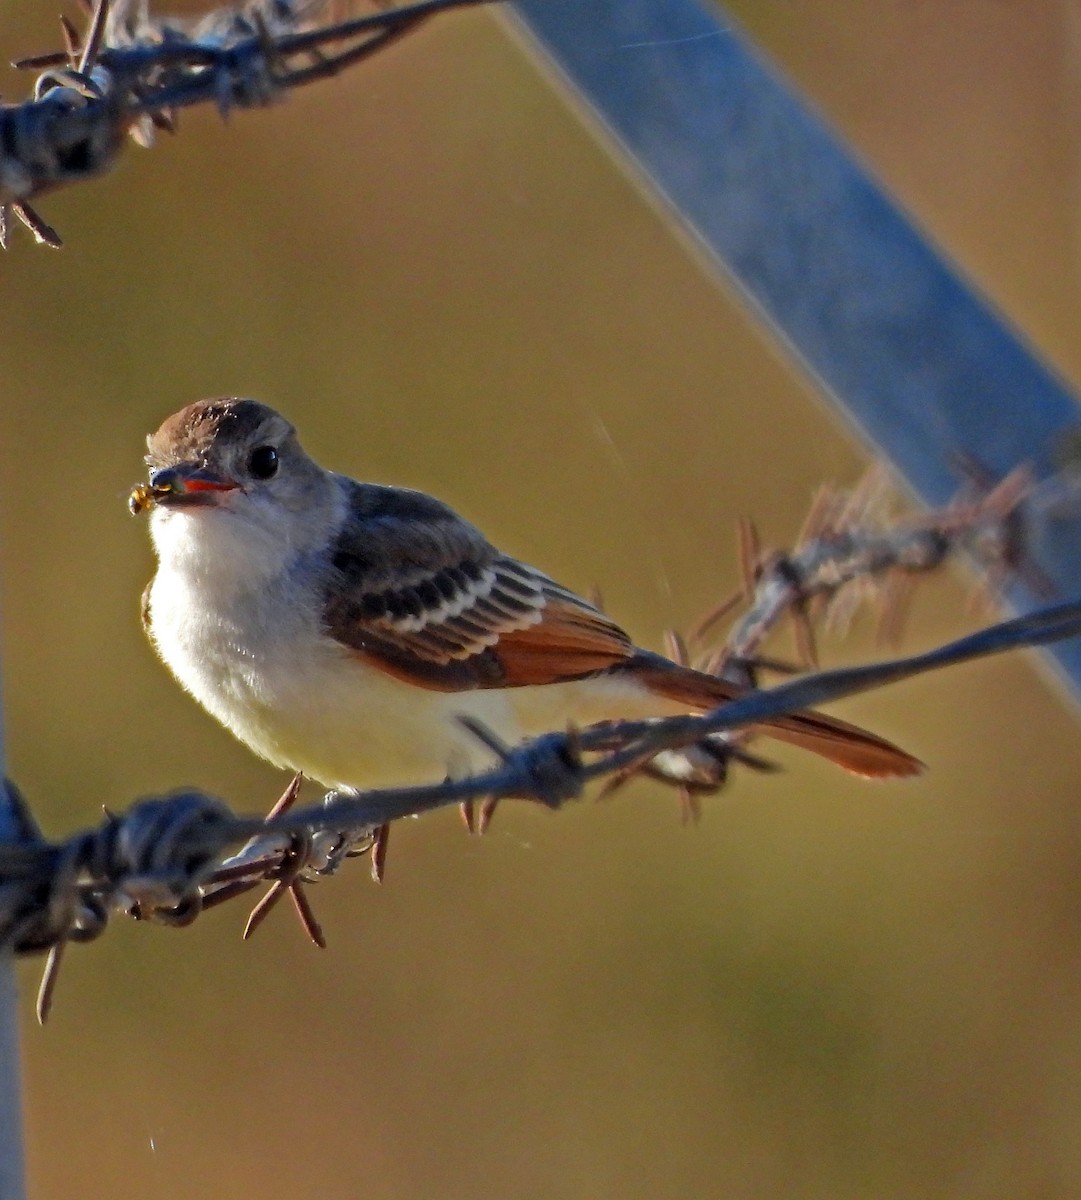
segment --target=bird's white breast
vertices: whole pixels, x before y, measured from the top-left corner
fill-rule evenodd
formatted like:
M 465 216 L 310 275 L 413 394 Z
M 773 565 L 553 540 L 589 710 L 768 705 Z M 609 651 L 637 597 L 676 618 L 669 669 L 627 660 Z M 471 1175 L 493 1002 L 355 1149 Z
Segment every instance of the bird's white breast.
M 218 512 L 157 513 L 153 530 L 160 563 L 150 591 L 150 633 L 157 650 L 177 679 L 205 708 L 254 751 L 279 766 L 301 771 L 332 786 L 358 787 L 435 778 L 446 772 L 471 771 L 489 757 L 456 720 L 457 713 L 469 712 L 510 736 L 517 726 L 507 702 L 497 692 L 448 695 L 411 686 L 386 674 L 331 638 L 323 631 L 321 586 L 315 574 L 294 563 L 267 570 L 272 554 Z
M 610 717 L 651 715 L 669 709 L 632 682 L 614 677 L 524 688 L 446 693 L 399 681 L 327 635 L 322 625 L 323 581 L 320 574 L 224 511 L 155 512 L 152 529 L 160 564 L 150 591 L 150 633 L 157 650 L 174 675 L 201 705 L 261 757 L 335 787 L 365 787 L 435 780 L 446 774 L 461 775 L 490 765 L 491 753 L 457 720 L 463 713 L 481 721 L 510 744 L 528 735 Z

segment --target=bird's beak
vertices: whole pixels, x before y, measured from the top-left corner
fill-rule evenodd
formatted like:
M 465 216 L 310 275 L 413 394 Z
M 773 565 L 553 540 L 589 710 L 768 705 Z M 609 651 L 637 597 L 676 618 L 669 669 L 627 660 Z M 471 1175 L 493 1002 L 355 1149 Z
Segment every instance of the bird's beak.
M 129 498 L 129 507 L 136 513 L 157 504 L 167 507 L 190 507 L 216 505 L 222 494 L 238 489 L 239 484 L 214 472 L 195 466 L 180 466 L 151 470 L 148 484 L 136 488 Z

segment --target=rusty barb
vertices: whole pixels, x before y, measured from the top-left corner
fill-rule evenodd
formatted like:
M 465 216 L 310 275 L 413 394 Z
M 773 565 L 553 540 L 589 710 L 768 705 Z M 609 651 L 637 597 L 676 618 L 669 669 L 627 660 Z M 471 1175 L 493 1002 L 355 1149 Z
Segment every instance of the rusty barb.
M 306 893 L 308 884 L 334 874 L 348 858 L 370 854 L 373 874 L 381 878 L 387 829 L 393 820 L 450 805 L 524 797 L 554 810 L 580 795 L 591 780 L 619 778 L 622 773 L 742 731 L 747 726 L 981 656 L 1081 635 L 1080 599 L 1005 622 L 921 655 L 854 668 L 807 674 L 770 689 L 753 690 L 703 716 L 616 722 L 545 735 L 516 747 L 507 747 L 481 726 L 473 731 L 495 753 L 496 764 L 484 774 L 417 787 L 359 793 L 329 793 L 319 805 L 295 809 L 301 779 L 294 779 L 266 819 L 235 816 L 223 802 L 193 789 L 138 801 L 121 816 L 106 811 L 101 824 L 54 844 L 45 839 L 14 785 L 3 783 L 16 818 L 17 836 L 0 844 L 0 948 L 19 954 L 48 954 L 38 1001 L 39 1020 L 47 1017 L 66 946 L 98 938 L 116 914 L 182 929 L 205 911 L 265 883 L 271 886 L 247 919 L 246 938 L 288 892 L 308 938 L 319 947 L 326 943 Z
M 303 890 L 305 883 L 335 873 L 345 859 L 372 851 L 380 832 L 366 825 L 315 829 L 307 824 L 279 831 L 272 826 L 289 810 L 300 790 L 301 777 L 296 777 L 263 823 L 235 817 L 221 801 L 192 789 L 136 802 L 121 818 L 105 810 L 102 823 L 59 844 L 46 843 L 18 789 L 9 780 L 2 783 L 20 828 L 15 844 L 0 844 L 0 943 L 20 954 L 49 952 L 38 999 L 38 1017 L 43 1023 L 49 1012 L 59 969 L 68 943 L 93 941 L 104 932 L 112 915 L 176 927 L 187 927 L 203 912 L 269 881 L 270 889 L 252 913 L 244 936 L 248 938 L 282 894 L 289 891 L 308 937 L 320 947 L 326 944 Z
M 718 676 L 741 687 L 756 687 L 764 670 L 788 676 L 819 667 L 818 632 L 844 632 L 859 608 L 870 607 L 875 615 L 879 641 L 896 646 L 915 587 L 953 559 L 966 558 L 982 573 L 971 602 L 993 600 L 1005 584 L 1019 578 L 1037 598 L 1049 600 L 1055 591 L 1031 555 L 1027 507 L 1036 492 L 1032 471 L 1021 465 L 999 480 L 972 458 L 956 460 L 962 483 L 956 498 L 942 510 L 916 515 L 894 515 L 895 501 L 884 466 L 874 465 L 851 491 L 827 485 L 818 490 L 794 545 L 789 550 L 763 549 L 755 523 L 745 518 L 737 526 L 740 587 L 684 634 L 669 630 L 665 652 L 674 660 Z M 747 751 L 745 732 L 710 737 L 689 748 L 645 758 L 607 781 L 608 793 L 640 774 L 663 781 L 678 789 L 684 822 L 699 820 L 702 798 L 722 790 L 736 764 L 761 772 L 777 769 L 774 764 Z M 785 623 L 794 634 L 795 662 L 764 655 L 765 640 Z M 743 611 L 719 643 L 716 630 L 739 609 Z
M 1023 504 L 1034 488 L 1030 470 L 1022 465 L 998 481 L 972 460 L 958 463 L 965 480 L 955 500 L 943 509 L 924 514 L 892 516 L 891 491 L 884 467 L 875 465 L 850 492 L 827 485 L 819 489 L 792 550 L 762 550 L 755 527 L 747 520 L 740 524 L 741 599 L 746 597 L 747 609 L 725 639 L 724 655 L 730 660 L 753 663 L 764 638 L 785 619 L 792 624 L 799 670 L 817 667 L 816 626 L 844 633 L 857 610 L 867 605 L 875 611 L 879 641 L 897 643 L 914 586 L 937 571 L 949 560 L 966 553 L 984 576 L 978 594 L 994 596 L 1008 579 L 1022 575 L 1038 597 L 1050 599 L 1052 586 L 1030 561 L 1025 544 Z M 716 619 L 712 613 L 689 636 L 697 645 Z
M 369 0 L 366 14 L 337 21 L 322 20 L 337 0 L 256 0 L 242 7 L 224 7 L 195 20 L 152 17 L 145 0 L 95 0 L 82 36 L 68 18 L 61 17 L 62 50 L 22 58 L 13 65 L 38 72 L 32 98 L 19 104 L 0 104 L 0 246 L 6 247 L 11 216 L 22 222 L 42 244 L 58 248 L 62 241 L 31 201 L 57 188 L 96 177 L 112 166 L 128 136 L 143 146 L 151 146 L 156 129 L 175 133 L 180 109 L 205 102 L 214 105 L 225 119 L 233 109 L 268 105 L 293 88 L 335 75 L 392 44 L 435 14 L 498 0 L 427 0 L 394 8 Z

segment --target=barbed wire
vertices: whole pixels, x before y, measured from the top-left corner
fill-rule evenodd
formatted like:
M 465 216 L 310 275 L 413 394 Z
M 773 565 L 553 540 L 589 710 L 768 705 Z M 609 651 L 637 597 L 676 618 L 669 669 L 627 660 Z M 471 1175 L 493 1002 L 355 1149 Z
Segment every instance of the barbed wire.
M 528 799 L 555 810 L 581 795 L 589 782 L 615 774 L 643 760 L 699 742 L 704 736 L 733 731 L 930 671 L 1015 648 L 1040 645 L 1081 634 L 1081 599 L 993 626 L 926 653 L 865 666 L 810 674 L 769 689 L 752 691 L 706 715 L 608 723 L 543 736 L 510 748 L 474 722 L 469 727 L 495 753 L 497 765 L 482 774 L 432 785 L 354 793 L 329 792 L 321 805 L 295 809 L 298 777 L 267 818 L 235 816 L 222 800 L 193 789 L 141 800 L 120 816 L 107 812 L 99 825 L 56 843 L 45 840 L 14 784 L 5 784 L 19 821 L 18 838 L 0 845 L 0 947 L 22 955 L 48 952 L 38 1003 L 39 1020 L 47 1018 L 63 953 L 70 942 L 89 942 L 103 934 L 113 914 L 183 928 L 206 910 L 268 881 L 271 889 L 249 917 L 247 937 L 280 898 L 289 892 L 309 936 L 318 945 L 326 944 L 303 890 L 306 884 L 335 873 L 346 859 L 375 851 L 379 831 L 394 820 L 466 801 Z
M 256 0 L 243 7 L 228 6 L 191 21 L 150 16 L 146 0 L 95 0 L 84 37 L 66 17 L 60 18 L 64 50 L 19 59 L 14 66 L 39 71 L 31 100 L 0 106 L 0 247 L 7 247 L 10 216 L 22 222 L 41 243 L 58 249 L 62 239 L 31 202 L 39 195 L 98 176 L 113 166 L 128 135 L 144 146 L 152 145 L 155 128 L 175 132 L 179 109 L 205 103 L 214 104 L 224 119 L 233 110 L 268 105 L 291 89 L 334 76 L 392 44 L 437 14 L 499 0 L 425 0 L 393 9 L 372 0 L 377 12 L 321 25 L 318 20 L 335 0 Z
M 664 635 L 669 657 L 745 688 L 756 687 L 764 670 L 790 675 L 818 666 L 816 627 L 845 631 L 859 607 L 875 608 L 880 640 L 896 645 L 915 585 L 939 572 L 948 562 L 963 558 L 982 572 L 974 597 L 993 598 L 1005 582 L 1020 578 L 1040 600 L 1053 599 L 1054 589 L 1031 555 L 1033 530 L 1049 509 L 1076 495 L 1076 479 L 1068 465 L 1038 484 L 1025 464 L 998 480 L 974 459 L 957 461 L 963 483 L 955 499 L 940 510 L 914 515 L 893 515 L 894 497 L 885 468 L 876 463 L 851 490 L 826 485 L 819 489 L 792 548 L 763 549 L 755 524 L 746 518 L 738 523 L 740 588 L 708 613 L 686 635 L 671 629 Z M 604 790 L 612 792 L 640 773 L 677 787 L 684 821 L 700 819 L 702 799 L 726 786 L 734 763 L 759 771 L 773 771 L 775 764 L 747 750 L 745 732 L 708 737 L 685 749 L 665 752 L 612 775 Z M 797 661 L 790 662 L 763 654 L 763 643 L 785 622 L 793 626 Z M 719 625 L 743 606 L 721 644 L 710 641 Z M 481 828 L 492 806 L 481 809 Z

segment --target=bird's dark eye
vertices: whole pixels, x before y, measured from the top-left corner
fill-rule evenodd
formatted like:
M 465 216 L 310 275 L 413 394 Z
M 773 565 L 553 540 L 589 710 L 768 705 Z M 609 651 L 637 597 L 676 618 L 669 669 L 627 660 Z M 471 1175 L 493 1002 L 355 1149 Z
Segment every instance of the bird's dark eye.
M 248 460 L 248 468 L 252 476 L 257 479 L 264 480 L 271 478 L 276 474 L 279 464 L 278 454 L 274 447 L 265 444 L 253 450 Z

